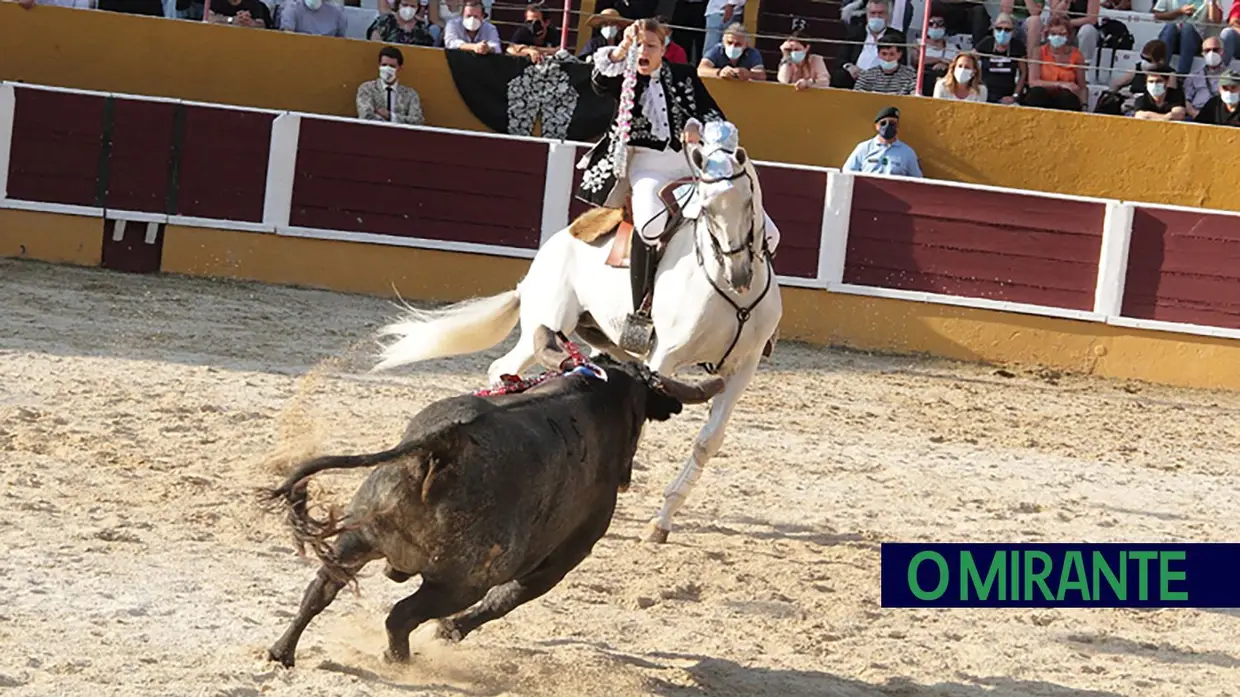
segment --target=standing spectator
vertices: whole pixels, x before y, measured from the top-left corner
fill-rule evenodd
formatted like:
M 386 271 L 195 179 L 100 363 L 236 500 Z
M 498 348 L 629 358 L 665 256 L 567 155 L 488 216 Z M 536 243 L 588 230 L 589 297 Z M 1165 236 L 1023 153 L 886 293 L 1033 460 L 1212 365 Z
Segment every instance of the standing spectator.
M 1175 121 L 1182 121 L 1186 119 L 1183 94 L 1179 89 L 1167 86 L 1171 71 L 1165 65 L 1147 72 L 1145 83 L 1146 93 L 1137 96 L 1134 106 L 1134 118 L 1146 120 Z
M 880 40 L 890 43 L 902 44 L 906 43 L 905 35 L 888 25 L 889 7 L 887 0 L 869 0 L 866 6 L 866 25 L 862 28 L 850 29 L 846 42 L 842 46 L 836 60 L 836 65 L 840 66 L 833 75 L 831 86 L 847 89 L 852 89 L 861 72 L 878 65 L 878 44 Z
M 933 94 L 933 98 L 979 102 L 987 102 L 987 86 L 982 82 L 980 69 L 976 56 L 970 53 L 961 53 L 955 57 L 946 75 L 935 83 Z
M 696 65 L 704 54 L 706 46 L 704 42 L 705 32 L 705 14 L 707 6 L 707 0 L 677 0 L 672 15 L 672 25 L 676 27 L 673 31 L 675 42 L 684 47 L 686 54 L 686 59 L 689 64 Z
M 346 37 L 347 21 L 342 5 L 322 0 L 287 0 L 282 3 L 279 22 L 281 30 L 312 35 Z
M 1043 29 L 1050 15 L 1050 8 L 1045 5 L 1034 0 L 1001 0 L 999 10 L 1000 15 L 1006 14 L 1014 21 L 1014 38 L 1019 40 L 1028 48 L 1026 56 L 1031 62 L 1037 60 L 1038 48 L 1042 44 Z
M 1071 39 L 1087 60 L 1096 60 L 1100 34 L 1098 28 L 1099 14 L 1101 7 L 1100 0 L 1060 0 L 1052 5 L 1052 15 L 1059 14 L 1065 15 L 1068 19 L 1071 32 Z
M 596 13 L 608 8 L 616 8 L 622 17 L 631 20 L 654 18 L 658 11 L 659 0 L 597 0 L 595 7 Z
M 1199 110 L 1212 98 L 1219 94 L 1218 82 L 1229 61 L 1224 58 L 1223 45 L 1218 37 L 1210 37 L 1203 40 L 1202 49 L 1205 65 L 1184 80 L 1185 107 L 1190 117 L 1195 117 Z
M 1227 17 L 1227 25 L 1222 31 L 1220 37 L 1223 43 L 1225 55 L 1228 62 L 1235 58 L 1240 57 L 1240 25 L 1240 2 L 1232 1 Z
M 429 19 L 428 4 L 425 0 L 399 0 L 399 4 L 395 13 L 391 12 L 379 14 L 369 27 L 366 34 L 370 40 L 405 45 L 434 46 L 436 42 Z
M 739 24 L 732 24 L 724 32 L 721 44 L 709 48 L 699 64 L 698 69 L 698 77 L 716 77 L 727 79 L 763 81 L 766 77 L 761 55 L 756 49 L 748 46 L 744 27 Z
M 804 39 L 804 33 L 798 29 L 780 46 L 782 56 L 776 77 L 780 83 L 794 85 L 796 90 L 801 91 L 811 88 L 826 88 L 830 86 L 830 76 L 822 56 L 809 52 L 809 44 Z
M 559 49 L 558 43 L 550 45 L 549 38 L 553 33 L 546 21 L 541 4 L 528 4 L 525 9 L 525 23 L 517 28 L 512 37 L 507 50 L 508 55 L 519 56 L 525 56 L 535 63 L 540 63 L 544 57 L 554 55 Z
M 1029 87 L 1023 103 L 1027 106 L 1063 110 L 1080 111 L 1087 100 L 1085 61 L 1080 51 L 1068 43 L 1069 29 L 1066 19 L 1056 17 L 1049 23 L 1047 44 L 1041 46 L 1037 61 L 1031 61 L 1029 71 Z
M 948 35 L 955 35 L 966 34 L 972 36 L 974 48 L 987 36 L 987 31 L 991 23 L 990 17 L 985 4 L 968 0 L 932 0 L 931 7 L 932 17 L 942 17 L 945 21 L 945 26 Z
M 705 11 L 705 30 L 704 45 L 708 48 L 719 44 L 722 40 L 722 35 L 725 27 L 735 23 L 743 23 L 742 16 L 746 0 L 708 0 Z
M 502 53 L 502 49 L 498 31 L 494 25 L 483 18 L 483 7 L 480 0 L 466 0 L 460 17 L 450 20 L 444 30 L 444 48 L 451 50 L 471 51 L 479 54 Z
M 888 106 L 879 111 L 875 118 L 876 137 L 859 143 L 844 164 L 843 171 L 852 173 L 897 175 L 922 178 L 922 174 L 917 156 L 913 149 L 897 137 L 900 114 L 896 107 Z
M 917 71 L 910 66 L 902 64 L 900 60 L 902 50 L 900 46 L 885 42 L 879 44 L 879 65 L 862 72 L 856 81 L 854 89 L 860 91 L 891 94 L 912 95 L 916 87 Z
M 939 79 L 946 75 L 949 66 L 958 53 L 956 48 L 947 44 L 946 37 L 946 21 L 942 16 L 934 15 L 928 21 L 927 38 L 925 42 L 925 61 L 922 96 L 932 96 L 935 85 Z M 919 53 L 914 53 L 914 63 L 918 60 Z
M 1010 104 L 1018 103 L 1024 90 L 1028 76 L 1025 62 L 1026 50 L 1024 44 L 1014 37 L 1014 20 L 1006 14 L 999 14 L 995 20 L 992 34 L 986 37 L 974 47 L 976 51 L 981 57 L 980 64 L 983 82 L 987 89 L 987 101 L 991 103 Z
M 1175 55 L 1179 58 L 1174 64 L 1176 73 L 1180 75 L 1188 75 L 1191 71 L 1194 58 L 1199 55 L 1203 39 L 1201 31 L 1206 23 L 1221 23 L 1223 15 L 1217 0 L 1157 0 L 1152 8 L 1155 19 L 1166 22 L 1159 34 L 1159 39 L 1167 46 L 1168 56 Z
M 392 46 L 385 46 L 379 50 L 379 78 L 359 84 L 356 96 L 356 104 L 359 119 L 388 121 L 394 123 L 421 125 L 425 122 L 419 96 L 413 88 L 398 83 L 398 76 L 403 64 L 403 55 L 400 50 Z
M 686 50 L 674 41 L 672 32 L 669 32 L 664 38 L 665 49 L 664 52 L 664 60 L 669 63 L 673 63 L 685 65 L 689 64 L 688 58 Z M 658 17 L 657 20 L 662 24 L 667 25 L 663 17 Z
M 1237 127 L 1240 126 L 1240 74 L 1233 70 L 1227 70 L 1219 78 L 1219 94 L 1210 98 L 1203 107 L 1199 110 L 1194 119 L 1194 123 Z
M 207 21 L 211 23 L 226 24 L 256 28 L 275 28 L 268 6 L 260 0 L 210 0 Z
M 628 22 L 622 18 L 617 10 L 613 8 L 608 8 L 592 16 L 587 22 L 587 27 L 598 32 L 589 39 L 581 51 L 577 54 L 577 58 L 587 58 L 593 55 L 600 47 L 618 45 L 620 41 L 620 31 Z

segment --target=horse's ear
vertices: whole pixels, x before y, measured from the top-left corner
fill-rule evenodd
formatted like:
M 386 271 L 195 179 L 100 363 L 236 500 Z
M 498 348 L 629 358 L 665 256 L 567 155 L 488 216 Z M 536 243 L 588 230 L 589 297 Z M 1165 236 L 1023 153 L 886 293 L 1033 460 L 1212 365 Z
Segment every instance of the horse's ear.
M 747 153 L 743 147 L 738 147 L 735 154 L 735 158 L 738 164 L 743 167 L 747 163 L 748 159 Z

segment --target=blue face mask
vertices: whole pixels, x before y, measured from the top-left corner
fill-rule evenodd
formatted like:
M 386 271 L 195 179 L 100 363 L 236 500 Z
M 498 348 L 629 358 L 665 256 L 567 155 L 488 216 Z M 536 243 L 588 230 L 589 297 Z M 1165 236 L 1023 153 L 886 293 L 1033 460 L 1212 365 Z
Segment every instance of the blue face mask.
M 1157 98 L 1165 95 L 1166 89 L 1166 84 L 1162 82 L 1153 82 L 1147 81 L 1146 86 L 1146 90 L 1151 97 Z
M 743 53 L 744 49 L 742 46 L 728 45 L 724 47 L 724 51 L 727 57 L 731 60 L 736 60 L 740 58 Z
M 1234 107 L 1240 104 L 1240 92 L 1221 90 L 1220 92 L 1220 96 L 1222 100 L 1227 106 Z
M 1007 45 L 1011 39 L 1012 33 L 1010 30 L 998 29 L 994 29 L 994 36 L 997 45 Z
M 939 27 L 933 27 L 928 30 L 928 35 L 930 39 L 937 40 L 942 40 L 945 35 L 945 28 Z
M 803 62 L 806 56 L 807 52 L 804 50 L 795 50 L 790 52 L 790 60 L 794 63 L 799 64 Z
M 886 26 L 886 22 L 885 18 L 879 17 L 869 17 L 867 20 L 867 26 L 871 34 L 879 34 Z
M 1068 40 L 1067 36 L 1057 34 L 1048 36 L 1048 43 L 1054 48 L 1061 48 L 1066 44 Z
M 891 71 L 896 69 L 898 65 L 898 61 L 891 61 L 879 59 L 879 64 L 883 71 Z

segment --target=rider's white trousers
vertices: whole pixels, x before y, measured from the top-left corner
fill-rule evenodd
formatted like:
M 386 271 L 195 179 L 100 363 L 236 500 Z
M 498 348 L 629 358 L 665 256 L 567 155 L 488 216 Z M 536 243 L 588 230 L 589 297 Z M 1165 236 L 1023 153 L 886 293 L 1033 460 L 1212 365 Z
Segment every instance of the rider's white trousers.
M 668 149 L 659 151 L 643 147 L 634 147 L 628 163 L 628 173 L 631 189 L 634 227 L 644 239 L 651 243 L 663 233 L 667 218 L 666 207 L 658 195 L 661 188 L 669 182 L 682 177 L 689 177 L 693 174 L 683 153 Z M 780 240 L 779 230 L 764 209 L 766 235 L 770 250 L 774 252 Z

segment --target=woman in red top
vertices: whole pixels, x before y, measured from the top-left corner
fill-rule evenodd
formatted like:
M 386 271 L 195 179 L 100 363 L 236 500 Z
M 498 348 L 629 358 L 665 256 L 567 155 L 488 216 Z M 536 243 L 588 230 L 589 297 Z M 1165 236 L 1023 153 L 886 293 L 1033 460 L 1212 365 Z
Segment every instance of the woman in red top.
M 1227 26 L 1221 33 L 1220 38 L 1223 44 L 1224 62 L 1236 57 L 1240 49 L 1240 3 L 1233 0 L 1226 21 Z
M 1022 103 L 1027 106 L 1064 110 L 1080 111 L 1087 100 L 1085 60 L 1080 51 L 1069 43 L 1070 30 L 1068 20 L 1062 17 L 1055 17 L 1049 22 L 1047 42 L 1038 51 L 1036 60 L 1030 61 L 1028 88 Z

